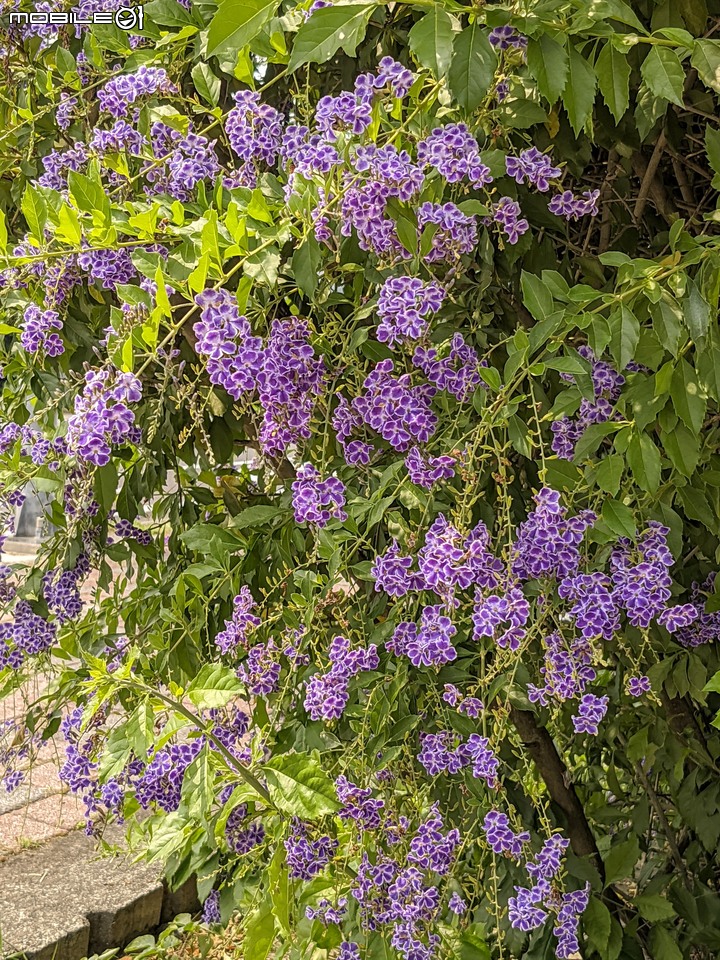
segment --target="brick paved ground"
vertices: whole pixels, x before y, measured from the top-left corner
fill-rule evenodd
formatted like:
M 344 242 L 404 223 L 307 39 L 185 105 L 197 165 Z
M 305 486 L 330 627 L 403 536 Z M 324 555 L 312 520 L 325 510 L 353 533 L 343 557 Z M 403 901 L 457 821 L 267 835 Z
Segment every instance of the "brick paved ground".
M 59 778 L 59 770 L 64 758 L 63 739 L 59 734 L 41 748 L 40 752 L 27 772 L 25 783 L 9 795 L 0 788 L 0 860 L 22 849 L 35 846 L 50 838 L 64 834 L 76 828 L 84 820 L 84 806 L 81 800 L 70 794 Z M 0 702 L 0 722 L 23 716 L 27 706 L 38 698 L 46 688 L 49 678 L 36 674 L 23 690 Z M 1 555 L 0 562 L 30 565 L 33 559 L 32 547 L 8 541 L 7 549 L 12 551 Z M 80 592 L 86 602 L 93 602 L 98 575 L 91 573 Z

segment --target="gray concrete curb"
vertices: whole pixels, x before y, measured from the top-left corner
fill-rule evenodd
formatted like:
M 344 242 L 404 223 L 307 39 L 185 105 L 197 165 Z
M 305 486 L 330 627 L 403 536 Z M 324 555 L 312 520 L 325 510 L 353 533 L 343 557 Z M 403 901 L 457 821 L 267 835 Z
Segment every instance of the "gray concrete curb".
M 179 891 L 170 892 L 159 878 L 157 865 L 132 863 L 127 857 L 99 858 L 95 841 L 77 832 L 48 841 L 39 848 L 11 856 L 0 864 L 0 957 L 23 957 L 27 960 L 78 960 L 113 947 L 122 947 L 136 937 L 149 932 L 178 914 L 199 909 L 195 880 L 188 881 Z

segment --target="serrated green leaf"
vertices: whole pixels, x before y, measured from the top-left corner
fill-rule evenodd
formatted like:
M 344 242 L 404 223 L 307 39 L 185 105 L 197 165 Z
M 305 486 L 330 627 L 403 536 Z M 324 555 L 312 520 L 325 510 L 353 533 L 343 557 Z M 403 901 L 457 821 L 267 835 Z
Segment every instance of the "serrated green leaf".
M 651 931 L 651 947 L 653 960 L 684 960 L 684 955 L 677 942 L 672 932 L 663 926 L 656 924 Z
M 681 359 L 673 374 L 670 391 L 675 411 L 686 426 L 696 435 L 700 433 L 705 415 L 707 400 L 699 384 L 696 372 L 685 359 Z
M 341 47 L 348 56 L 354 56 L 357 45 L 364 38 L 370 16 L 375 8 L 373 4 L 349 4 L 327 7 L 316 10 L 300 28 L 296 36 L 287 70 L 291 73 L 303 64 L 312 62 L 323 63 L 330 59 Z
M 705 39 L 697 39 L 691 59 L 692 66 L 696 68 L 699 76 L 702 81 L 718 93 L 720 93 L 720 41 Z
M 653 95 L 683 106 L 683 86 L 685 78 L 684 70 L 676 53 L 670 48 L 663 46 L 653 46 L 641 66 L 641 74 Z
M 611 454 L 603 459 L 598 466 L 595 474 L 596 482 L 600 488 L 614 496 L 618 493 L 624 468 L 624 462 L 622 457 L 617 454 Z
M 205 63 L 198 63 L 193 68 L 191 74 L 195 87 L 200 96 L 207 102 L 214 106 L 218 105 L 221 88 L 221 81 L 213 72 L 209 65 Z
M 605 887 L 618 880 L 631 878 L 640 855 L 638 838 L 634 836 L 629 839 L 613 845 L 605 859 Z
M 243 940 L 243 960 L 266 960 L 275 942 L 275 919 L 272 898 L 264 902 L 259 908 L 249 915 L 246 922 L 246 930 Z
M 307 820 L 314 820 L 324 815 L 334 813 L 340 808 L 334 784 L 322 767 L 317 757 L 294 753 L 287 753 L 272 758 L 263 768 L 273 803 L 283 812 Z
M 640 915 L 645 919 L 654 923 L 664 920 L 672 919 L 676 916 L 676 912 L 671 903 L 664 897 L 658 894 L 646 894 L 635 897 L 634 901 Z
M 700 447 L 700 441 L 698 437 L 681 423 L 677 423 L 673 429 L 667 432 L 661 431 L 660 436 L 663 449 L 675 468 L 686 477 L 690 477 L 694 472 L 698 464 Z
M 554 306 L 552 294 L 546 284 L 536 275 L 523 270 L 521 274 L 521 286 L 524 304 L 535 319 L 539 321 L 547 319 L 553 312 Z M 581 368 L 583 373 L 585 368 Z
M 575 47 L 570 46 L 568 51 L 569 57 L 568 65 L 569 69 L 567 82 L 563 94 L 563 100 L 572 128 L 576 135 L 580 133 L 591 115 L 595 97 L 596 85 L 596 76 L 592 67 L 580 52 Z
M 439 4 L 435 4 L 426 15 L 413 26 L 408 35 L 409 48 L 420 64 L 426 67 L 439 79 L 447 74 L 453 55 L 453 26 L 451 18 Z
M 197 675 L 186 689 L 186 695 L 196 707 L 203 710 L 216 709 L 227 705 L 230 701 L 244 693 L 244 687 L 232 667 L 217 664 L 205 664 Z
M 487 38 L 486 32 L 479 22 L 475 21 L 454 37 L 453 49 L 448 78 L 449 87 L 457 103 L 468 112 L 475 110 L 481 105 L 492 84 L 497 66 L 497 55 Z
M 529 71 L 536 81 L 539 92 L 551 105 L 555 104 L 565 89 L 569 72 L 568 55 L 565 47 L 543 32 L 538 40 L 530 39 L 528 43 L 527 54 L 527 60 Z
M 242 4 L 234 0 L 222 0 L 209 26 L 207 56 L 239 51 L 252 41 L 260 32 L 265 24 L 272 18 L 279 5 L 279 0 L 243 0 Z
M 596 62 L 595 67 L 597 74 L 599 88 L 607 106 L 616 121 L 620 121 L 628 109 L 629 103 L 629 82 L 631 71 L 626 54 L 618 50 L 609 40 L 604 45 Z
M 656 492 L 659 486 L 661 473 L 661 461 L 658 449 L 649 436 L 645 433 L 633 432 L 627 450 L 627 459 L 634 478 L 641 488 L 652 493 Z
M 610 348 L 613 357 L 616 361 L 621 371 L 626 368 L 628 363 L 633 359 L 640 335 L 640 326 L 639 321 L 632 311 L 623 304 L 620 309 L 613 312 L 608 318 L 611 332 Z
M 678 305 L 674 299 L 667 299 L 663 298 L 652 306 L 653 328 L 660 342 L 672 356 L 677 356 L 683 324 L 682 314 Z
M 702 340 L 707 334 L 711 317 L 711 306 L 704 298 L 697 285 L 692 279 L 687 279 L 686 296 L 682 302 L 682 315 L 686 326 L 691 336 L 694 341 Z
M 32 184 L 28 183 L 22 198 L 21 209 L 27 223 L 30 235 L 42 245 L 44 242 L 44 231 L 47 221 L 47 206 L 44 198 L 41 194 Z
M 615 500 L 606 500 L 602 509 L 602 519 L 611 531 L 622 537 L 634 538 L 636 531 L 636 526 L 632 510 L 624 504 Z

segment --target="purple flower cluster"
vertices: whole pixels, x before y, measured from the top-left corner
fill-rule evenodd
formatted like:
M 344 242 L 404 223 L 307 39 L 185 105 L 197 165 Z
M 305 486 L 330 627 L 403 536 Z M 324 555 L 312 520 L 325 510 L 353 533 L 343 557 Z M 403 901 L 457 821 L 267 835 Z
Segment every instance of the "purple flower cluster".
M 339 718 L 343 713 L 349 697 L 349 681 L 361 671 L 377 670 L 379 662 L 376 645 L 372 644 L 366 649 L 351 649 L 350 641 L 341 636 L 336 636 L 333 640 L 328 654 L 331 666 L 328 672 L 315 674 L 307 683 L 305 701 L 305 708 L 313 720 L 334 720 Z
M 550 180 L 558 179 L 562 173 L 561 168 L 553 166 L 548 156 L 539 151 L 535 146 L 520 153 L 518 157 L 507 156 L 506 161 L 506 169 L 509 176 L 514 178 L 518 184 L 528 183 L 536 187 L 539 192 L 547 192 L 550 188 Z
M 552 198 L 548 206 L 548 210 L 555 215 L 563 217 L 568 220 L 577 220 L 587 215 L 596 216 L 598 212 L 599 189 L 589 191 L 584 191 L 581 197 L 575 196 L 572 191 L 566 190 Z
M 372 789 L 359 787 L 342 775 L 337 778 L 335 783 L 338 797 L 343 806 L 338 815 L 341 819 L 352 820 L 362 830 L 375 830 L 381 828 L 381 815 L 385 805 L 383 800 L 372 798 Z
M 250 649 L 246 659 L 238 669 L 237 674 L 252 695 L 257 697 L 266 696 L 276 691 L 279 681 L 281 670 L 281 666 L 278 660 L 281 651 L 272 639 L 265 644 L 257 644 Z
M 172 744 L 164 749 L 158 750 L 136 778 L 134 783 L 136 799 L 143 809 L 148 809 L 154 804 L 166 812 L 173 812 L 180 804 L 183 780 L 187 769 L 200 753 L 204 743 L 204 738 L 197 738 L 188 743 Z
M 613 408 L 620 395 L 625 378 L 614 370 L 612 366 L 604 361 L 598 360 L 588 346 L 584 345 L 578 348 L 578 353 L 590 363 L 594 397 L 591 401 L 584 397 L 581 401 L 578 416 L 574 419 L 563 417 L 551 424 L 553 434 L 552 449 L 560 458 L 572 460 L 574 456 L 575 446 L 589 425 L 608 421 L 613 415 Z M 571 375 L 560 375 L 572 382 L 576 379 Z
M 282 142 L 283 131 L 281 114 L 270 105 L 260 103 L 260 94 L 245 89 L 234 94 L 235 106 L 229 113 L 225 122 L 225 131 L 231 146 L 241 161 L 238 184 L 255 188 L 261 165 L 272 166 L 276 161 Z
M 463 254 L 471 254 L 477 243 L 477 221 L 473 215 L 465 215 L 454 203 L 435 204 L 428 201 L 420 205 L 417 212 L 419 230 L 429 225 L 435 226 L 430 249 L 424 259 L 428 262 L 454 262 Z
M 417 347 L 413 355 L 413 362 L 439 390 L 446 390 L 462 402 L 467 401 L 481 381 L 478 371 L 480 364 L 478 356 L 474 349 L 467 344 L 461 333 L 454 333 L 447 356 L 440 358 L 438 349 Z
M 236 299 L 229 291 L 208 289 L 196 296 L 195 301 L 202 308 L 200 320 L 194 324 L 193 330 L 197 339 L 196 348 L 198 354 L 206 357 L 207 370 L 211 383 L 223 387 L 236 401 L 246 392 L 254 390 L 262 364 L 262 338 L 252 336 L 250 326 L 246 318 L 240 315 Z
M 141 97 L 153 95 L 157 93 L 167 93 L 172 92 L 176 89 L 170 81 L 164 68 L 148 67 L 142 64 L 135 73 L 116 76 L 107 82 L 103 87 L 98 90 L 98 99 L 101 109 L 117 118 L 126 116 L 130 106 Z
M 338 404 L 332 415 L 332 425 L 337 440 L 341 446 L 347 464 L 357 466 L 370 464 L 373 448 L 369 443 L 356 439 L 350 439 L 357 430 L 362 427 L 363 423 L 362 417 L 351 406 L 345 397 L 338 395 Z
M 81 395 L 75 398 L 75 412 L 69 417 L 66 438 L 68 453 L 99 467 L 109 463 L 112 444 L 140 442 L 141 431 L 135 424 L 135 415 L 127 404 L 138 402 L 141 398 L 141 383 L 132 373 L 122 373 L 115 370 L 89 370 L 85 376 L 85 386 Z
M 80 554 L 73 569 L 59 570 L 55 571 L 49 570 L 43 575 L 43 594 L 49 610 L 55 617 L 58 623 L 64 623 L 78 617 L 82 611 L 83 606 L 77 582 L 88 573 L 90 568 L 90 563 L 86 554 Z
M 572 717 L 573 725 L 576 733 L 586 733 L 597 736 L 598 726 L 604 717 L 607 711 L 609 700 L 608 696 L 598 697 L 592 694 L 584 694 L 580 700 L 577 714 Z
M 297 879 L 309 880 L 321 872 L 328 864 L 332 858 L 338 846 L 338 841 L 326 836 L 321 836 L 311 841 L 309 834 L 309 826 L 294 818 L 290 834 L 284 842 L 286 853 L 286 860 L 290 876 Z
M 67 178 L 68 171 L 80 172 L 84 170 L 88 162 L 89 157 L 85 143 L 76 142 L 73 146 L 61 151 L 53 150 L 42 158 L 44 172 L 37 180 L 37 185 L 63 192 L 68 189 Z
M 419 339 L 427 333 L 429 325 L 428 314 L 436 314 L 442 305 L 445 294 L 443 288 L 435 282 L 425 283 L 417 277 L 394 277 L 385 281 L 381 289 L 378 300 L 378 313 L 381 319 L 376 332 L 377 338 L 392 347 L 396 343 Z
M 152 146 L 156 160 L 163 159 L 162 163 L 153 162 L 144 168 L 146 179 L 150 185 L 146 189 L 147 195 L 165 193 L 177 200 L 188 202 L 196 185 L 202 181 L 215 179 L 221 168 L 213 146 L 208 139 L 189 130 L 185 135 L 161 122 L 155 122 L 151 129 Z
M 260 625 L 260 619 L 251 613 L 255 606 L 255 602 L 248 586 L 244 585 L 234 599 L 233 604 L 233 614 L 231 620 L 225 620 L 225 629 L 217 634 L 214 642 L 222 654 L 234 653 L 238 647 L 246 645 L 249 632 Z
M 340 897 L 337 902 L 337 906 L 333 906 L 327 899 L 321 899 L 315 909 L 310 906 L 306 907 L 305 914 L 306 918 L 310 920 L 317 920 L 324 926 L 331 924 L 341 924 L 346 914 L 347 897 Z M 354 947 L 358 950 L 357 945 L 346 943 L 341 946 L 341 952 L 340 956 L 343 956 L 342 948 Z M 346 951 L 346 955 L 349 957 L 357 955 L 359 959 L 359 953 L 355 954 Z
M 472 734 L 464 742 L 448 731 L 441 731 L 436 734 L 421 733 L 421 749 L 418 755 L 418 761 L 431 776 L 444 772 L 454 774 L 468 766 L 472 766 L 472 776 L 477 779 L 483 779 L 491 789 L 497 786 L 497 772 L 500 762 L 490 747 L 488 739 L 477 734 Z
M 333 476 L 321 481 L 319 472 L 309 462 L 300 466 L 297 471 L 297 478 L 292 485 L 292 500 L 296 523 L 311 523 L 320 528 L 325 527 L 331 519 L 344 520 L 348 517 L 343 509 L 345 502 L 345 488 L 341 481 Z
M 412 386 L 410 374 L 392 377 L 394 365 L 392 360 L 384 360 L 379 362 L 364 381 L 364 393 L 353 401 L 353 407 L 365 423 L 377 432 L 397 450 L 404 453 L 415 442 L 425 443 L 431 438 L 437 426 L 437 416 L 431 411 L 430 400 L 436 389 L 428 384 Z
M 425 457 L 418 447 L 413 447 L 404 461 L 411 481 L 430 490 L 438 482 L 447 479 L 451 479 L 454 475 L 455 458 L 450 456 L 430 457 Z
M 674 561 L 667 544 L 668 528 L 652 520 L 633 548 L 628 540 L 622 539 L 618 547 L 612 552 L 610 560 L 615 602 L 624 609 L 631 624 L 645 629 L 664 610 L 671 595 L 671 578 L 668 572 Z
M 627 692 L 631 697 L 638 698 L 649 692 L 651 689 L 651 682 L 649 677 L 645 676 L 634 676 L 627 679 Z
M 482 162 L 477 142 L 465 124 L 451 124 L 444 127 L 434 129 L 429 137 L 419 143 L 417 150 L 418 161 L 435 168 L 448 183 L 458 183 L 466 177 L 473 187 L 485 186 L 493 181 L 489 167 Z
M 386 648 L 398 656 L 403 655 L 408 657 L 414 666 L 441 666 L 455 659 L 458 653 L 452 644 L 452 637 L 456 634 L 457 630 L 450 618 L 446 616 L 441 605 L 425 606 L 422 612 L 419 625 L 412 622 L 402 622 L 398 624 L 391 639 L 386 644 Z
M 42 353 L 51 357 L 56 357 L 64 352 L 64 345 L 57 331 L 62 330 L 62 324 L 56 311 L 51 309 L 42 310 L 34 303 L 30 303 L 24 311 L 24 322 L 20 341 L 23 348 L 32 353 Z
M 247 822 L 248 809 L 246 804 L 240 804 L 231 811 L 226 822 L 225 837 L 229 849 L 237 855 L 244 856 L 263 843 L 265 836 L 265 829 L 262 824 L 255 822 Z
M 522 210 L 518 202 L 506 196 L 501 198 L 493 207 L 492 216 L 493 221 L 499 224 L 509 243 L 514 244 L 518 242 L 519 238 L 529 230 L 529 223 L 526 219 L 521 217 Z
M 137 278 L 137 271 L 133 263 L 128 249 L 123 248 L 118 250 L 104 249 L 98 249 L 86 250 L 77 255 L 78 266 L 89 274 L 91 279 L 99 281 L 104 288 L 114 290 L 118 284 L 127 284 Z
M 492 594 L 486 597 L 478 589 L 472 616 L 474 628 L 473 637 L 478 640 L 484 637 L 492 637 L 499 647 L 517 650 L 525 636 L 524 628 L 530 616 L 530 605 L 518 585 L 506 589 L 503 595 Z M 503 624 L 510 625 L 497 636 L 497 630 Z
M 703 609 L 706 595 L 713 592 L 716 575 L 713 571 L 703 583 L 693 582 L 690 597 L 692 604 L 698 611 L 698 615 L 696 619 L 689 621 L 690 611 L 683 612 L 682 618 L 690 622 L 675 628 L 674 639 L 684 646 L 691 648 L 704 644 L 717 642 L 720 637 L 720 611 L 707 612 Z M 671 626 L 677 623 L 677 618 L 673 615 L 670 619 Z
M 574 517 L 568 518 L 566 509 L 561 506 L 559 492 L 545 487 L 535 497 L 536 508 L 519 527 L 513 549 L 513 573 L 521 579 L 534 579 L 546 576 L 566 577 L 575 573 L 580 565 L 580 555 L 579 546 L 587 529 L 595 520 L 595 515 L 586 510 Z
M 533 684 L 528 684 L 528 696 L 531 701 L 547 706 L 550 698 L 562 702 L 582 695 L 587 686 L 596 679 L 596 673 L 591 665 L 594 658 L 592 645 L 583 637 L 574 637 L 569 640 L 565 639 L 560 632 L 555 632 L 543 639 L 544 655 L 544 664 L 540 671 L 546 681 L 541 688 Z

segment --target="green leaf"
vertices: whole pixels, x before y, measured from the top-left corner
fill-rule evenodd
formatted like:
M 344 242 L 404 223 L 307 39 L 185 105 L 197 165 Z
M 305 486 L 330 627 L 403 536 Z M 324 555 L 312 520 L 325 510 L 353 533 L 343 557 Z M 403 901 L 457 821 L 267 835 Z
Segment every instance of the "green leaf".
M 607 41 L 604 45 L 596 62 L 595 67 L 597 74 L 599 88 L 607 106 L 616 121 L 620 121 L 629 106 L 629 82 L 631 71 L 626 54 L 618 50 L 611 41 Z
M 469 112 L 479 108 L 492 85 L 497 65 L 497 55 L 487 38 L 486 31 L 475 21 L 454 37 L 452 59 L 449 70 L 448 83 L 455 99 L 462 108 Z
M 322 255 L 318 242 L 312 234 L 293 252 L 292 263 L 292 273 L 301 292 L 311 300 L 318 286 L 318 272 L 322 259 Z
M 56 232 L 58 236 L 69 241 L 73 245 L 79 246 L 82 238 L 82 228 L 76 210 L 64 202 L 58 213 L 59 224 Z
M 521 274 L 521 286 L 524 304 L 535 319 L 539 321 L 546 319 L 553 313 L 554 304 L 552 294 L 544 282 L 536 275 L 523 270 Z M 585 373 L 585 369 L 581 368 L 581 372 Z
M 660 342 L 673 356 L 677 356 L 678 348 L 682 331 L 682 314 L 676 301 L 663 298 L 652 306 L 653 328 Z
M 8 236 L 6 224 L 6 217 L 4 211 L 0 209 L 0 250 L 5 251 L 7 248 L 7 244 Z
M 622 0 L 592 0 L 591 4 L 585 5 L 589 9 L 588 16 L 593 20 L 615 20 L 632 27 L 642 33 L 647 32 L 642 24 L 630 6 Z
M 704 420 L 707 403 L 707 399 L 701 390 L 696 372 L 685 359 L 681 359 L 673 374 L 670 391 L 675 411 L 686 426 L 695 434 L 699 434 Z
M 273 287 L 277 284 L 280 261 L 280 253 L 276 247 L 270 247 L 249 255 L 244 261 L 243 269 L 246 276 L 261 284 Z
M 515 98 L 504 100 L 497 112 L 498 117 L 505 126 L 517 129 L 524 129 L 547 120 L 546 110 L 538 103 L 528 99 Z
M 596 85 L 596 77 L 593 68 L 575 47 L 569 46 L 569 70 L 567 82 L 563 94 L 563 101 L 573 130 L 577 136 L 581 132 L 591 115 L 595 97 Z
M 676 911 L 668 900 L 664 897 L 658 894 L 647 894 L 636 897 L 634 902 L 641 916 L 645 919 L 653 923 L 674 918 L 676 915 Z
M 608 319 L 611 331 L 610 349 L 613 357 L 618 364 L 621 371 L 625 369 L 628 363 L 633 359 L 640 335 L 640 326 L 639 321 L 632 311 L 623 304 L 619 310 L 612 312 Z
M 661 461 L 659 452 L 656 446 L 647 434 L 634 432 L 627 449 L 627 460 L 635 479 L 641 488 L 652 493 L 656 492 L 659 486 L 661 471 Z
M 590 943 L 602 957 L 610 938 L 611 926 L 611 916 L 607 907 L 596 897 L 592 897 L 582 915 L 583 927 Z
M 542 33 L 539 40 L 529 39 L 527 53 L 527 62 L 530 73 L 536 81 L 538 90 L 541 94 L 551 105 L 555 104 L 565 89 L 569 70 L 567 52 L 564 47 L 545 33 Z
M 44 229 L 47 222 L 47 206 L 44 198 L 32 184 L 27 184 L 21 203 L 21 209 L 27 223 L 30 234 L 39 244 L 44 244 Z
M 720 93 L 720 41 L 705 39 L 697 39 L 691 59 L 691 63 L 697 70 L 702 81 L 718 93 Z
M 316 819 L 324 815 L 336 812 L 340 807 L 333 782 L 323 769 L 316 754 L 311 755 L 295 753 L 288 753 L 274 757 L 263 767 L 272 801 L 282 812 L 308 820 Z
M 272 899 L 265 902 L 247 918 L 242 950 L 244 960 L 266 960 L 275 942 L 275 920 Z
M 184 26 L 192 23 L 192 17 L 189 11 L 185 9 L 182 5 L 174 0 L 151 0 L 150 3 L 144 4 L 144 11 L 146 20 L 153 24 L 160 24 L 166 26 Z
M 618 493 L 622 476 L 624 469 L 624 460 L 619 454 L 611 454 L 603 459 L 598 466 L 595 474 L 596 482 L 600 488 L 614 496 Z
M 295 39 L 287 70 L 290 74 L 302 64 L 313 62 L 322 63 L 330 59 L 341 47 L 348 56 L 354 56 L 357 45 L 364 37 L 370 15 L 375 8 L 373 4 L 350 4 L 327 7 L 316 10 L 300 28 Z
M 170 302 L 168 298 L 165 281 L 161 267 L 158 264 L 154 279 L 156 286 L 155 300 L 158 307 L 164 317 L 169 318 L 172 316 L 172 310 Z
M 606 500 L 602 509 L 602 519 L 611 531 L 619 536 L 624 537 L 634 538 L 636 531 L 636 526 L 632 510 L 624 504 L 615 500 Z
M 705 144 L 707 157 L 711 167 L 716 175 L 712 183 L 713 189 L 720 189 L 720 132 L 708 124 L 705 131 Z
M 673 429 L 667 432 L 661 430 L 660 437 L 664 451 L 675 468 L 686 477 L 690 477 L 695 471 L 699 458 L 700 439 L 681 423 L 677 423 Z
M 240 530 L 263 525 L 278 518 L 281 514 L 277 506 L 267 505 L 256 505 L 247 508 L 232 519 L 231 526 L 233 529 Z
M 653 960 L 683 960 L 684 955 L 677 943 L 676 939 L 673 935 L 676 931 L 671 931 L 666 928 L 656 924 L 652 929 L 651 934 L 651 947 Z
M 668 47 L 662 46 L 653 46 L 641 66 L 641 72 L 642 76 L 653 95 L 670 101 L 682 107 L 683 103 L 683 86 L 685 78 L 684 70 L 676 53 Z
M 92 213 L 99 212 L 104 223 L 110 223 L 111 217 L 109 201 L 105 190 L 100 183 L 80 173 L 73 171 L 68 172 L 68 182 L 70 193 L 80 211 Z
M 605 887 L 619 880 L 632 878 L 633 870 L 640 856 L 639 843 L 637 837 L 634 836 L 625 841 L 612 846 L 605 860 Z
M 243 0 L 242 4 L 234 0 L 222 0 L 210 24 L 208 35 L 207 57 L 223 53 L 235 53 L 243 48 L 253 40 L 275 13 L 279 4 L 278 0 Z
M 711 306 L 704 298 L 697 285 L 692 279 L 688 279 L 686 288 L 687 294 L 682 303 L 682 315 L 690 335 L 694 341 L 702 340 L 707 334 L 711 317 Z
M 214 106 L 218 105 L 221 87 L 221 81 L 213 72 L 209 65 L 205 63 L 198 63 L 193 68 L 191 74 L 195 87 L 200 96 L 209 103 Z
M 453 24 L 451 19 L 440 4 L 434 4 L 429 12 L 412 27 L 408 35 L 408 42 L 410 49 L 420 64 L 430 69 L 436 78 L 440 79 L 447 74 L 453 55 Z
M 230 701 L 244 693 L 244 687 L 233 669 L 222 664 L 205 664 L 187 688 L 186 695 L 196 707 L 203 710 L 220 708 L 227 705 Z

